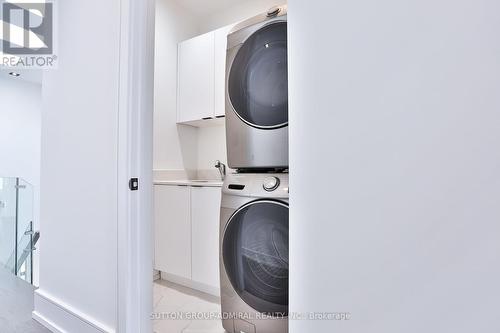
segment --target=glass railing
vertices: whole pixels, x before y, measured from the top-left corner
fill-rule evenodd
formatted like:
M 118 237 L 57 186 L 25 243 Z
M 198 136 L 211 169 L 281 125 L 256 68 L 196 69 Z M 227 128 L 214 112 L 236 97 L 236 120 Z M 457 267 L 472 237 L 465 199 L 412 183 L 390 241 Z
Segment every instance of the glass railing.
M 7 269 L 22 279 L 30 283 L 33 283 L 33 253 L 40 234 L 33 229 L 33 186 L 20 178 L 4 178 L 0 177 L 0 265 Z

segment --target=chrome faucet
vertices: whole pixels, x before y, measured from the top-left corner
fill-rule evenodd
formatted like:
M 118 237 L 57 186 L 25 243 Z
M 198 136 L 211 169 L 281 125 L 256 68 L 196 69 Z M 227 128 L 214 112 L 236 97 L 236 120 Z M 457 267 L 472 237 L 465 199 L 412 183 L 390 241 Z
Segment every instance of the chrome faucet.
M 221 177 L 222 181 L 223 180 L 225 179 L 226 172 L 226 168 L 225 164 L 224 164 L 218 160 L 216 161 L 215 162 L 215 167 L 219 170 Z

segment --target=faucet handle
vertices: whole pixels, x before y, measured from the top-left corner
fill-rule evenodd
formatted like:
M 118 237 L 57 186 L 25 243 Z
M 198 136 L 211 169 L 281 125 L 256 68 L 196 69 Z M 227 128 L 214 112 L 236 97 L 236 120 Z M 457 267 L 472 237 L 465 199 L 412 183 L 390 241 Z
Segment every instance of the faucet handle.
M 219 161 L 221 160 L 216 160 L 215 163 L 215 167 L 218 169 L 222 180 L 224 180 L 226 172 L 226 165 Z

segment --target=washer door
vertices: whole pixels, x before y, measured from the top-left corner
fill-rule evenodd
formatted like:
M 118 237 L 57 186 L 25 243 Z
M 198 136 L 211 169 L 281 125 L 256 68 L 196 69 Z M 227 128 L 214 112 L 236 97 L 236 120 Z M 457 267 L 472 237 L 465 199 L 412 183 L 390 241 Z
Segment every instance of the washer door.
M 288 205 L 282 202 L 267 200 L 258 200 L 250 203 L 242 207 L 233 214 L 229 221 L 224 234 L 222 248 L 222 254 L 226 272 L 233 287 L 243 301 L 259 312 L 271 315 L 288 315 L 288 209 Z
M 282 21 L 265 26 L 250 36 L 243 44 L 239 50 L 232 64 L 228 80 L 228 91 L 230 100 L 235 111 L 241 120 L 252 126 L 263 129 L 270 129 L 282 127 L 288 125 L 288 88 L 287 65 L 287 23 Z

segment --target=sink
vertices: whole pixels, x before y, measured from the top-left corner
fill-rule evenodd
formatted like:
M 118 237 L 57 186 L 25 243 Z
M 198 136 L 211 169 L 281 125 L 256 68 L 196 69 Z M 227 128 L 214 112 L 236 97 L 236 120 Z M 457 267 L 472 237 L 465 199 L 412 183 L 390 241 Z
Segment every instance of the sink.
M 208 186 L 219 186 L 223 183 L 222 180 L 217 180 L 211 179 L 207 180 L 201 179 L 190 180 L 186 179 L 182 179 L 180 180 L 159 180 L 155 181 L 155 184 L 162 185 L 162 184 L 167 185 L 191 186 L 195 186 L 198 185 L 199 187 Z
M 215 180 L 191 180 L 188 182 L 197 183 L 220 183 L 223 181 L 221 180 L 217 180 L 213 179 Z

